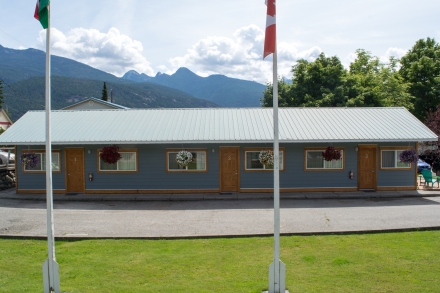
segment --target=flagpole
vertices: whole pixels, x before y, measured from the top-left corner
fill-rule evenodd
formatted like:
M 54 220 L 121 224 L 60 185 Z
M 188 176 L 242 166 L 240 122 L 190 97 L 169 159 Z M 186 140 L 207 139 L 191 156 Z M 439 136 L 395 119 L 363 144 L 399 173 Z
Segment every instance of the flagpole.
M 55 251 L 54 228 L 53 205 L 53 195 L 52 172 L 52 159 L 51 136 L 51 80 L 50 75 L 51 71 L 50 52 L 50 4 L 47 5 L 48 15 L 48 26 L 46 30 L 46 67 L 45 90 L 46 125 L 46 192 L 47 214 L 47 231 L 48 253 L 48 259 L 43 264 L 43 271 L 44 293 L 60 293 L 60 286 L 58 265 L 56 262 Z
M 284 264 L 280 259 L 280 183 L 279 168 L 280 164 L 279 147 L 279 136 L 278 85 L 277 62 L 276 29 L 276 0 L 266 0 L 267 10 L 266 27 L 266 31 L 264 47 L 263 59 L 270 54 L 273 54 L 273 81 L 272 85 L 273 93 L 273 129 L 274 137 L 273 141 L 274 165 L 274 233 L 274 258 L 269 267 L 269 284 L 268 293 L 285 293 L 285 275 L 286 269 Z
M 280 214 L 280 210 L 279 169 L 279 133 L 278 110 L 278 90 L 277 67 L 277 51 L 275 46 L 275 51 L 273 54 L 273 112 L 274 134 L 274 143 L 273 147 L 274 151 L 274 265 L 275 269 L 274 276 L 275 277 L 274 292 L 280 292 L 280 285 L 278 280 L 280 280 Z

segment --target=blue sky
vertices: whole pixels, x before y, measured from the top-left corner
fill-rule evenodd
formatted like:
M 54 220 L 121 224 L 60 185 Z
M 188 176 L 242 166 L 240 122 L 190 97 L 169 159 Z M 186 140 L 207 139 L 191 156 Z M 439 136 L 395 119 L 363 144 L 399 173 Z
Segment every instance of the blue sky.
M 184 0 L 163 0 L 159 1 L 145 0 L 79 0 L 71 1 L 51 0 L 52 54 L 67 57 L 119 76 L 132 69 L 151 76 L 159 72 L 172 74 L 180 67 L 186 67 L 200 75 L 220 74 L 264 83 L 271 79 L 271 58 L 262 59 L 266 11 L 264 0 L 212 0 L 206 1 Z M 303 58 L 313 61 L 322 51 L 328 56 L 338 56 L 345 67 L 353 60 L 355 49 L 362 48 L 386 61 L 390 55 L 400 57 L 410 49 L 418 39 L 429 37 L 440 40 L 440 24 L 438 17 L 440 10 L 440 0 L 405 1 L 389 0 L 352 1 L 338 0 L 331 1 L 319 0 L 278 0 L 277 4 L 278 74 L 290 77 L 290 70 L 296 60 Z M 0 22 L 0 44 L 5 47 L 18 49 L 31 48 L 44 49 L 45 34 L 40 25 L 33 17 L 36 0 L 22 0 L 14 1 L 0 0 L 1 15 Z

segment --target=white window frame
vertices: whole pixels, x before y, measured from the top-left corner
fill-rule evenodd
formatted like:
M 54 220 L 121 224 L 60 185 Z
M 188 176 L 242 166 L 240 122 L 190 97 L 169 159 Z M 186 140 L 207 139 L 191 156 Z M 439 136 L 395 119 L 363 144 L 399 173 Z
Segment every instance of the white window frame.
M 30 169 L 26 169 L 26 165 L 22 164 L 22 169 L 24 173 L 44 173 L 46 170 L 46 162 L 47 161 L 43 160 L 43 155 L 46 156 L 46 151 L 44 150 L 24 150 L 23 149 L 22 154 L 27 153 L 34 153 L 37 155 L 39 155 L 40 169 L 33 169 L 35 168 Z M 52 155 L 57 155 L 58 159 L 58 166 L 53 162 L 54 160 L 52 159 L 52 173 L 61 173 L 61 151 L 59 150 L 52 150 Z M 54 166 L 59 168 L 55 169 Z
M 116 161 L 116 166 L 117 166 L 115 170 L 106 170 L 101 169 L 101 161 L 102 161 L 100 157 L 101 150 L 98 150 L 98 172 L 101 173 L 134 173 L 138 172 L 138 151 L 136 150 L 121 150 L 117 151 L 121 154 L 124 153 L 133 153 L 135 157 L 134 159 L 135 169 L 133 170 L 120 170 L 119 167 L 120 159 L 117 163 Z
M 172 162 L 172 159 L 170 159 L 170 154 L 176 154 L 183 149 L 167 149 L 166 152 L 166 171 L 169 172 L 207 172 L 208 170 L 208 153 L 207 149 L 185 149 L 185 150 L 193 154 L 193 157 L 195 152 L 196 154 L 196 159 L 199 155 L 197 153 L 203 153 L 204 155 L 204 164 L 205 168 L 203 169 L 189 169 L 178 166 L 178 168 L 170 168 L 170 162 Z
M 263 150 L 269 151 L 273 151 L 273 149 L 263 148 L 245 148 L 244 151 L 244 156 L 245 160 L 244 165 L 244 169 L 245 171 L 254 172 L 259 172 L 266 171 L 273 172 L 274 168 L 266 168 L 266 166 L 262 164 L 263 168 L 247 168 L 248 164 L 247 153 L 258 153 L 258 154 Z M 279 161 L 280 165 L 279 170 L 284 172 L 285 168 L 285 148 L 280 148 L 279 150 L 280 156 Z M 259 162 L 259 159 L 255 159 L 258 160 Z
M 380 149 L 381 154 L 380 159 L 380 165 L 382 170 L 409 170 L 413 167 L 411 163 L 407 164 L 400 162 L 399 155 L 399 153 L 403 151 L 409 149 L 406 147 L 407 148 L 393 147 L 384 147 Z M 383 164 L 383 152 L 394 152 L 394 166 L 392 167 L 384 167 Z M 399 164 L 405 164 L 405 166 L 399 166 Z
M 309 168 L 307 163 L 308 157 L 308 153 L 311 152 L 319 152 L 321 153 L 325 151 L 325 148 L 306 148 L 304 152 L 304 169 L 307 171 L 343 171 L 345 168 L 345 149 L 341 148 L 335 148 L 340 151 L 341 151 L 341 158 L 342 164 L 340 168 L 334 168 L 326 166 L 326 162 L 323 158 L 322 161 L 322 167 L 320 168 Z

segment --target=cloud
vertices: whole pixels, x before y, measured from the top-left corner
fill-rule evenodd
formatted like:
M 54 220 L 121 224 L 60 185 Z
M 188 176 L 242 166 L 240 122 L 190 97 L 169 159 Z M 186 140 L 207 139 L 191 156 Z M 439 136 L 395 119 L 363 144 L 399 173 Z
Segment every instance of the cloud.
M 404 49 L 393 47 L 389 47 L 385 54 L 385 55 L 380 56 L 380 61 L 383 63 L 389 63 L 389 58 L 392 56 L 400 59 L 402 57 L 409 51 Z
M 232 77 L 257 81 L 263 83 L 272 80 L 272 67 L 271 56 L 263 60 L 262 55 L 264 43 L 264 31 L 255 25 L 249 25 L 236 30 L 232 38 L 217 36 L 212 36 L 202 39 L 197 42 L 189 49 L 185 55 L 176 57 L 169 59 L 170 68 L 161 64 L 162 70 L 167 69 L 165 73 L 172 73 L 180 67 L 187 67 L 194 71 L 198 74 L 204 76 L 217 73 Z M 319 47 L 314 47 L 300 52 L 293 44 L 281 41 L 278 45 L 278 75 L 289 77 L 291 76 L 291 68 L 298 59 L 306 59 L 310 61 L 315 60 L 322 51 Z
M 256 25 L 250 25 L 237 29 L 232 37 L 216 36 L 209 36 L 198 41 L 182 56 L 177 56 L 169 59 L 169 65 L 159 64 L 156 69 L 172 75 L 179 67 L 186 67 L 203 77 L 214 74 L 221 74 L 231 77 L 256 81 L 262 83 L 272 80 L 272 55 L 262 60 L 262 55 L 264 43 L 264 31 Z M 51 28 L 51 46 L 52 54 L 72 59 L 113 74 L 120 76 L 129 70 L 134 70 L 154 77 L 155 72 L 143 54 L 143 47 L 140 42 L 120 33 L 118 29 L 112 28 L 106 33 L 93 29 L 75 28 L 65 34 L 55 28 Z M 292 67 L 298 59 L 305 59 L 313 62 L 323 50 L 315 46 L 300 52 L 295 44 L 287 42 L 278 42 L 278 75 L 290 78 Z M 41 30 L 39 37 L 39 47 L 43 49 L 45 45 L 45 31 Z
M 111 27 L 107 33 L 103 33 L 95 29 L 74 28 L 66 34 L 52 27 L 51 32 L 51 52 L 52 54 L 68 58 L 81 62 L 93 67 L 113 74 L 119 76 L 132 69 L 152 76 L 154 72 L 146 58 L 142 55 L 143 47 L 140 42 L 120 33 L 118 29 Z M 45 30 L 41 30 L 39 36 L 39 48 L 45 48 Z
M 392 56 L 400 59 L 401 57 L 405 55 L 408 51 L 404 49 L 393 47 L 389 47 L 391 48 L 388 48 L 384 55 L 382 55 L 378 57 L 380 62 L 384 64 L 388 64 L 389 62 L 389 58 Z M 343 61 L 343 63 L 344 67 L 348 69 L 350 64 L 356 60 L 357 56 L 356 52 L 352 52 L 347 55 Z M 376 55 L 372 54 L 372 56 L 378 56 Z

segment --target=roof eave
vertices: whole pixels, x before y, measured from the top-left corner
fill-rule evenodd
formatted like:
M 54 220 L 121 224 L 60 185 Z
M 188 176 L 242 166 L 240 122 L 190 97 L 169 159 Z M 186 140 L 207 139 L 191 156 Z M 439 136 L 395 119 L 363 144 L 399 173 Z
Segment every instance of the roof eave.
M 259 140 L 254 139 L 250 140 L 180 140 L 158 141 L 119 141 L 52 141 L 52 145 L 91 145 L 114 144 L 190 144 L 224 144 L 239 143 L 243 144 L 260 143 L 273 143 L 273 140 Z M 431 138 L 409 138 L 397 139 L 393 138 L 379 139 L 336 139 L 314 140 L 279 140 L 280 143 L 362 143 L 395 142 L 411 142 L 432 141 L 436 141 L 439 139 L 430 137 Z M 1 144 L 14 145 L 43 145 L 47 142 L 43 141 L 21 142 L 0 142 Z

